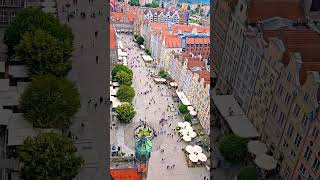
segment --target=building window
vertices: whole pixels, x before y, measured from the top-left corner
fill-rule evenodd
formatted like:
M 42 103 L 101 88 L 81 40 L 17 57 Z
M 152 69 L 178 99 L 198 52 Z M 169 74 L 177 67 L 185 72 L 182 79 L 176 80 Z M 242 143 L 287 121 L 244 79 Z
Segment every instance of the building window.
M 306 92 L 304 96 L 304 100 L 307 101 L 308 101 L 309 94 Z
M 292 136 L 293 128 L 294 127 L 290 124 L 287 131 L 287 134 L 290 138 Z
M 299 170 L 299 174 L 303 176 L 304 176 L 306 169 L 302 163 L 301 164 Z
M 288 105 L 291 99 L 291 95 L 288 93 L 287 92 L 285 99 L 285 101 Z
M 272 86 L 273 84 L 274 79 L 274 75 L 272 74 L 271 74 L 269 82 L 269 85 Z
M 306 128 L 308 126 L 309 122 L 309 120 L 307 116 L 305 115 L 304 114 L 303 123 L 303 127 Z
M 275 116 L 277 112 L 278 107 L 276 103 L 274 103 L 274 105 L 272 109 L 272 115 Z
M 304 158 L 308 161 L 309 161 L 312 154 L 312 151 L 309 146 L 306 148 L 306 150 L 304 154 Z
M 300 111 L 300 107 L 296 104 L 294 110 L 294 112 L 293 112 L 296 118 L 298 116 Z
M 289 72 L 287 76 L 287 80 L 290 81 L 291 79 L 291 73 Z
M 297 147 L 299 147 L 302 139 L 302 137 L 297 133 L 294 143 L 296 146 Z
M 283 87 L 280 83 L 278 90 L 279 96 L 281 96 L 283 92 Z
M 279 121 L 280 126 L 282 126 L 284 119 L 284 113 L 282 112 L 280 112 L 279 118 L 278 123 Z
M 319 134 L 319 129 L 318 131 L 317 127 L 314 127 L 312 132 L 312 136 L 313 138 L 317 138 Z
M 318 171 L 320 166 L 320 162 L 318 158 L 315 158 L 314 162 L 312 166 L 312 167 L 316 173 Z

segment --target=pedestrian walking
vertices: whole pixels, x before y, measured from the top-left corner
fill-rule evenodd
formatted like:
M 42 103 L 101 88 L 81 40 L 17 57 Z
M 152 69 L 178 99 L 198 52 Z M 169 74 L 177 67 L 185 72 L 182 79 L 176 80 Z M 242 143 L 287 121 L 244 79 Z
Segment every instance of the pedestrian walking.
M 95 36 L 97 39 L 98 33 L 98 31 L 95 31 Z
M 88 104 L 89 106 L 92 101 L 92 99 L 90 99 L 88 100 Z
M 81 123 L 81 127 L 83 128 L 84 127 L 84 123 Z
M 96 64 L 98 64 L 98 56 L 96 56 Z

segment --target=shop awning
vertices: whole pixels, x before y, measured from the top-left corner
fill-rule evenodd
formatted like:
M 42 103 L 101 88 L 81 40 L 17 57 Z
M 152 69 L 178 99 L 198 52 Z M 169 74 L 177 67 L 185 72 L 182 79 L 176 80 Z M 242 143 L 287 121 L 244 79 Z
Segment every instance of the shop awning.
M 188 106 L 191 105 L 190 101 L 189 101 L 183 92 L 176 91 L 177 94 L 179 98 L 183 104 Z
M 151 56 L 147 55 L 143 55 L 142 57 L 144 61 L 152 61 L 153 60 Z

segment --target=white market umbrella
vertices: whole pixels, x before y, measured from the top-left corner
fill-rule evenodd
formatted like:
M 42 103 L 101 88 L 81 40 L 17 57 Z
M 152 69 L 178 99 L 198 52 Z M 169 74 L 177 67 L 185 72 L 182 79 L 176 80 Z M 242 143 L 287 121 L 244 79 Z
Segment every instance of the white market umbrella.
M 193 128 L 190 126 L 186 126 L 186 128 L 185 129 L 190 132 L 191 131 L 193 131 Z
M 196 111 L 193 110 L 189 112 L 191 114 L 189 115 L 195 116 L 197 114 Z
M 159 81 L 161 82 L 165 82 L 167 80 L 163 78 L 160 78 Z
M 185 123 L 183 122 L 178 122 L 178 126 L 182 128 L 186 127 L 185 126 Z
M 265 144 L 260 141 L 254 140 L 256 141 L 249 141 L 247 145 L 248 149 L 248 152 L 253 153 L 251 154 L 258 155 L 265 154 L 267 152 L 267 148 L 266 144 Z
M 187 145 L 185 149 L 188 153 L 194 153 L 194 149 L 193 146 L 189 145 Z
M 197 155 L 192 153 L 193 154 L 189 154 L 189 159 L 193 162 L 198 162 L 198 160 L 199 160 Z
M 195 152 L 198 153 L 202 153 L 202 148 L 200 146 L 196 145 L 193 146 Z
M 192 131 L 189 131 L 189 135 L 191 138 L 195 138 L 197 136 L 196 132 Z
M 191 124 L 189 122 L 185 121 L 184 123 L 186 127 L 191 126 Z
M 267 170 L 271 170 L 276 168 L 277 162 L 272 156 L 264 154 L 260 155 L 258 155 L 255 160 L 255 164 L 260 168 Z
M 187 135 L 184 135 L 183 138 L 183 140 L 187 142 L 191 141 L 191 137 Z
M 187 133 L 189 132 L 185 129 L 180 129 L 179 132 L 183 135 L 189 134 Z
M 191 111 L 195 109 L 191 106 L 189 106 L 187 107 L 188 111 Z
M 203 153 L 199 153 L 197 156 L 200 161 L 205 162 L 207 159 L 206 155 Z

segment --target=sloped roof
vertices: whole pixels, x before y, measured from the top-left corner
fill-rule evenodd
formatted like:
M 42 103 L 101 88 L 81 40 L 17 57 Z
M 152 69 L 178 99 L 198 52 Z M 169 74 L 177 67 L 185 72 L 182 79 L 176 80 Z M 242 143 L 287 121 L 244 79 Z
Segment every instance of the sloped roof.
M 249 4 L 248 11 L 248 19 L 249 23 L 256 23 L 259 21 L 265 20 L 274 17 L 280 17 L 285 18 L 291 20 L 296 20 L 300 19 L 303 20 L 304 18 L 304 11 L 302 6 L 303 6 L 300 0 L 254 0 Z
M 192 71 L 193 74 L 196 73 L 199 75 L 200 79 L 199 80 L 203 78 L 205 83 L 206 84 L 210 84 L 210 72 L 206 70 L 201 70 L 199 71 Z
M 302 60 L 302 65 L 300 73 L 300 83 L 303 84 L 306 79 L 306 75 L 307 71 L 320 71 L 320 58 L 319 60 L 320 54 L 320 38 L 319 34 L 309 29 L 283 29 L 279 30 L 264 30 L 263 33 L 264 38 L 267 40 L 268 37 L 276 37 L 280 38 L 283 42 L 286 49 L 282 61 L 286 66 L 289 62 L 291 53 L 300 53 Z
M 201 68 L 205 67 L 205 65 L 202 61 L 198 60 L 190 60 L 188 57 L 188 61 L 187 68 L 190 69 L 194 67 L 201 67 Z
M 111 16 L 112 15 L 116 20 L 116 21 L 120 21 L 123 16 L 127 17 L 128 21 L 130 22 L 135 21 L 133 20 L 137 17 L 136 16 L 135 14 L 127 13 L 116 12 L 112 12 Z
M 179 36 L 171 35 L 166 35 L 165 38 L 165 46 L 168 48 L 177 48 L 182 47 L 182 42 L 181 38 L 177 37 Z

